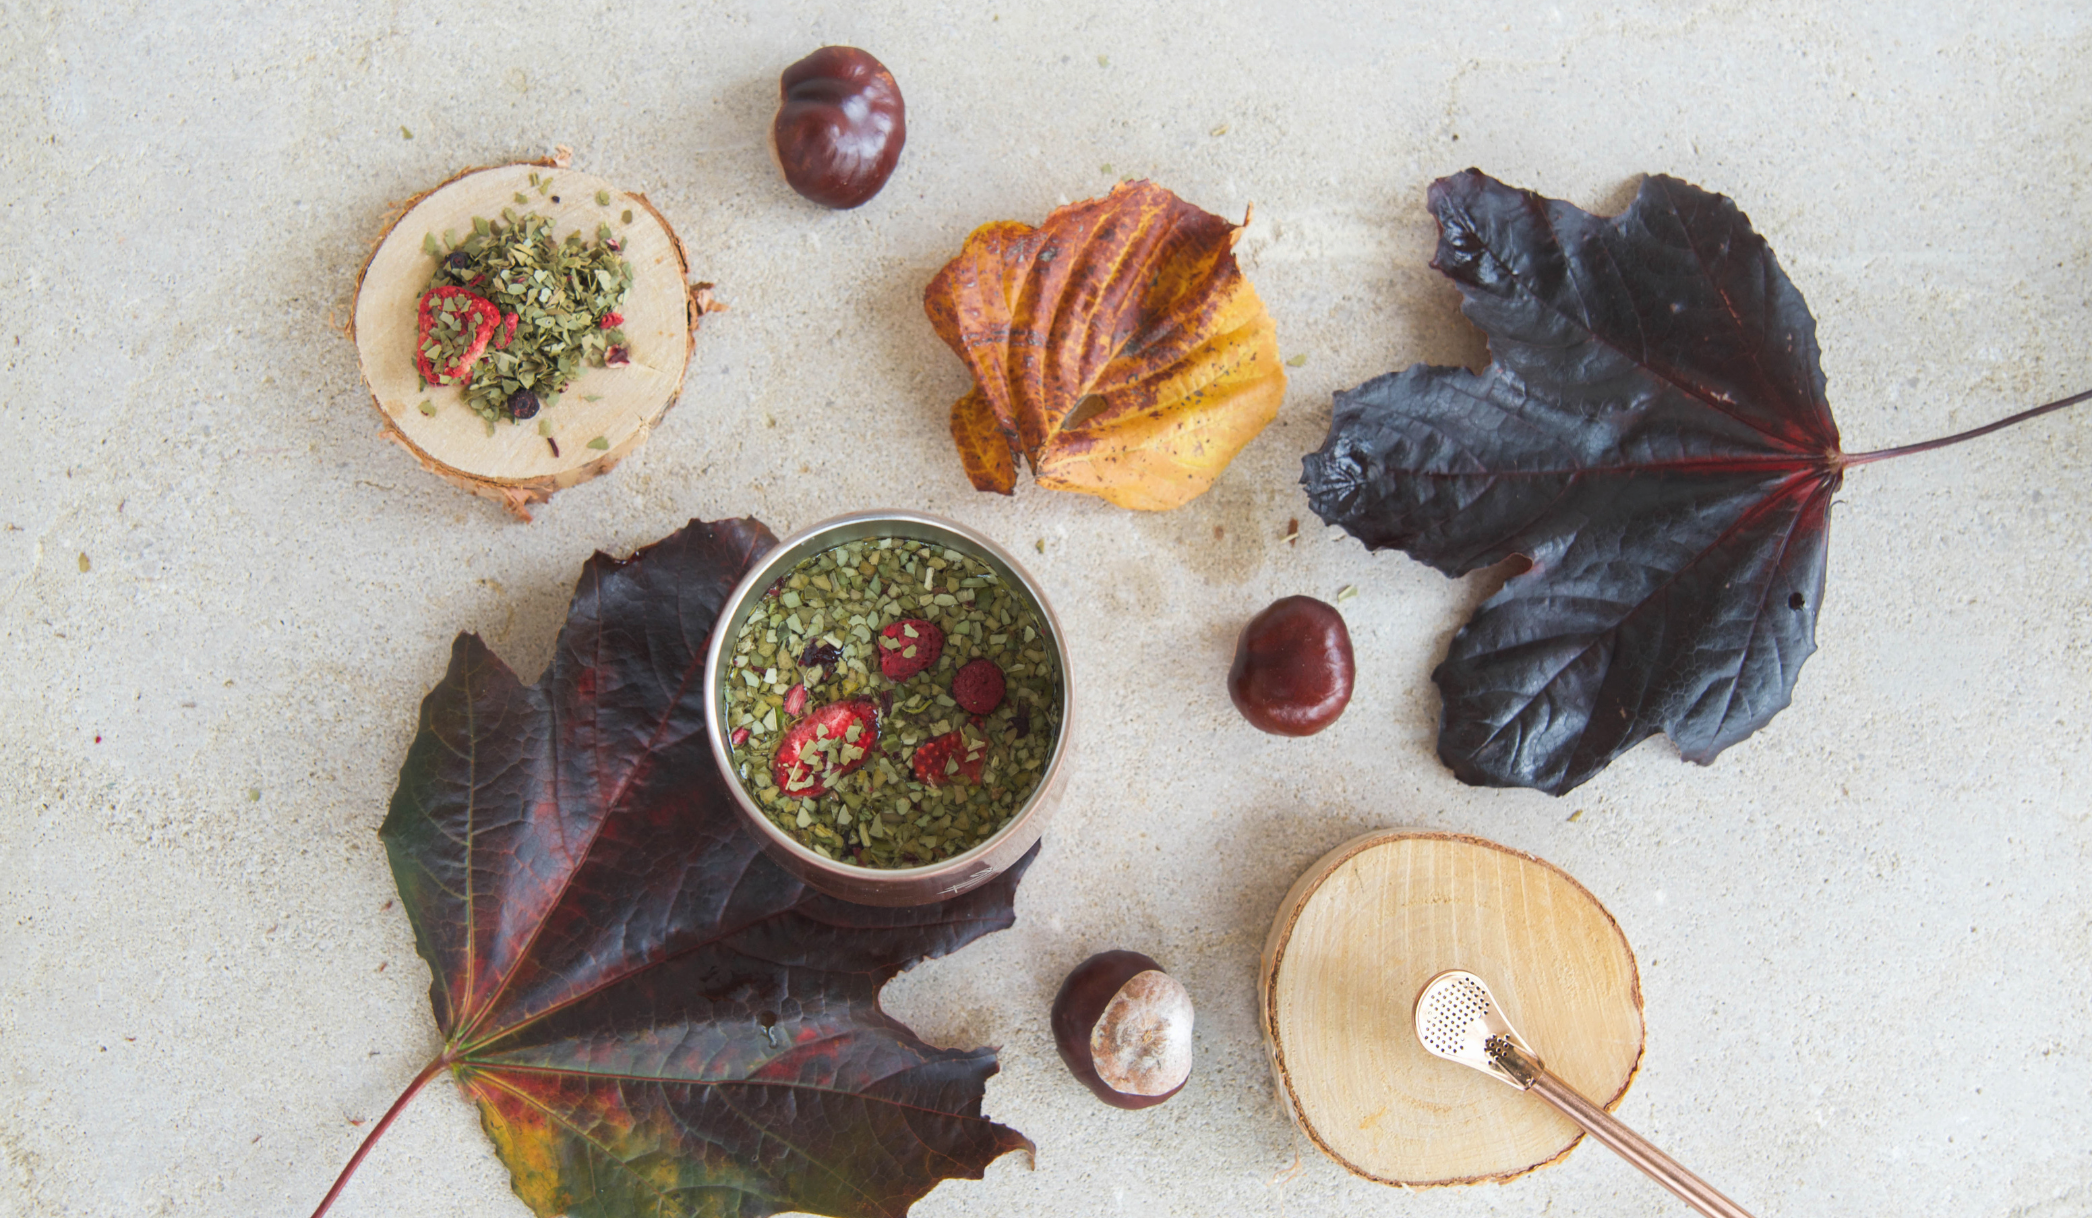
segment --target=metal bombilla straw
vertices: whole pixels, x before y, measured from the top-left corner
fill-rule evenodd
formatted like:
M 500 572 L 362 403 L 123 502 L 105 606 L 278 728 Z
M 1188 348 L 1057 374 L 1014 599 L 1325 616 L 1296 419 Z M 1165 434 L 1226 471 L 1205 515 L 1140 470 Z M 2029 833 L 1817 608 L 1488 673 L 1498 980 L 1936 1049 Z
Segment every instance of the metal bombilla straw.
M 1414 1012 L 1414 1029 L 1423 1047 L 1433 1055 L 1470 1067 L 1521 1090 L 1540 1095 L 1598 1140 L 1710 1218 L 1752 1218 L 1747 1212 L 1546 1069 L 1543 1063 L 1505 1018 L 1484 981 L 1472 973 L 1453 969 L 1431 979 L 1419 995 Z

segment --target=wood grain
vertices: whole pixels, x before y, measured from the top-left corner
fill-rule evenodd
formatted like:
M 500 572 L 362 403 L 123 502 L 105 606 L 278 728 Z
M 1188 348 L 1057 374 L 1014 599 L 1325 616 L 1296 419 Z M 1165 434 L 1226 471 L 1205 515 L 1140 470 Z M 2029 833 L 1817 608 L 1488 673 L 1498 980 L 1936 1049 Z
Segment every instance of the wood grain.
M 1431 1056 L 1417 1042 L 1411 1021 L 1415 1000 L 1428 979 L 1450 968 L 1467 969 L 1486 979 L 1506 1015 L 1554 1072 L 1608 1110 L 1623 1096 L 1640 1062 L 1644 1032 L 1637 965 L 1615 921 L 1591 894 L 1560 870 L 1531 856 L 1475 837 L 1381 830 L 1346 842 L 1309 868 L 1286 895 L 1268 938 L 1260 972 L 1260 1015 L 1280 1094 L 1300 1127 L 1323 1150 L 1362 1178 L 1416 1187 L 1508 1179 L 1558 1159 L 1578 1142 L 1582 1130 L 1547 1104 L 1472 1070 Z
M 499 501 L 527 521 L 530 505 L 603 472 L 641 445 L 678 395 L 694 345 L 693 331 L 702 308 L 687 285 L 687 257 L 675 233 L 640 193 L 621 191 L 606 180 L 548 163 L 532 162 L 467 171 L 413 201 L 380 241 L 359 282 L 352 324 L 362 370 L 387 434 L 439 477 Z M 552 218 L 555 240 L 576 229 L 591 239 L 602 222 L 619 234 L 635 277 L 620 310 L 633 361 L 626 367 L 586 369 L 540 418 L 551 420 L 550 445 L 535 421 L 497 423 L 491 437 L 482 419 L 463 404 L 459 387 L 421 386 L 413 355 L 416 338 L 416 304 L 426 289 L 435 264 L 423 248 L 424 234 L 470 233 L 474 216 L 498 218 L 505 207 Z M 553 184 L 543 195 L 529 182 L 533 173 Z M 419 410 L 423 400 L 434 405 L 433 416 Z M 608 206 L 595 202 L 599 191 L 609 195 Z

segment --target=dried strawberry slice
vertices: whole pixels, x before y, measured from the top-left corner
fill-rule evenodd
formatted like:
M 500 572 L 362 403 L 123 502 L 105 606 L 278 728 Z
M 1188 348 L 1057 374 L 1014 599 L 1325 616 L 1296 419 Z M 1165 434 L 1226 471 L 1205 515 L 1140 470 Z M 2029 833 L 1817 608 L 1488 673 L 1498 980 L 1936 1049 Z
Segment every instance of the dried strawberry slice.
M 928 620 L 909 618 L 895 621 L 882 629 L 879 647 L 881 671 L 887 679 L 897 682 L 905 681 L 931 666 L 941 657 L 945 641 L 943 631 Z
M 979 783 L 987 757 L 987 744 L 983 741 L 970 744 L 961 731 L 953 731 L 927 741 L 918 748 L 913 757 L 912 766 L 918 780 L 932 786 L 942 786 L 962 777 L 970 782 Z
M 786 731 L 773 758 L 773 781 L 785 794 L 799 798 L 813 798 L 827 793 L 830 783 L 861 767 L 878 742 L 877 707 L 871 699 L 859 697 L 832 703 L 817 708 Z
M 981 657 L 970 661 L 959 669 L 952 684 L 951 693 L 956 702 L 970 714 L 983 715 L 992 713 L 1004 699 L 1006 685 L 1004 673 L 994 661 Z
M 468 378 L 470 370 L 483 354 L 496 325 L 502 320 L 500 310 L 488 300 L 460 287 L 444 286 L 431 289 L 421 299 L 417 308 L 418 335 L 415 353 L 416 364 L 422 379 L 430 385 L 451 384 Z M 462 346 L 453 362 L 441 369 L 434 367 L 431 356 L 441 354 L 461 344 L 447 341 L 433 333 L 438 311 L 458 315 Z M 470 326 L 470 339 L 464 339 L 465 326 Z M 452 300 L 461 301 L 459 305 L 444 307 Z

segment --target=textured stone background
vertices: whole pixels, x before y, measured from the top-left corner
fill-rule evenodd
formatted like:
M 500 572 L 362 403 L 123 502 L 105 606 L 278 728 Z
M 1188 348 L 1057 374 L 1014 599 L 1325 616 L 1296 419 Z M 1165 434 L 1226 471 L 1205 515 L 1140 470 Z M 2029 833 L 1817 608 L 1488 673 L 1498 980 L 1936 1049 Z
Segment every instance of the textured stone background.
M 1092 730 L 1012 929 L 898 980 L 888 1005 L 935 1042 L 1004 1046 L 986 1106 L 1041 1147 L 932 1194 L 919 1215 L 1677 1215 L 1683 1207 L 1598 1147 L 1509 1185 L 1408 1194 L 1354 1181 L 1298 1137 L 1276 1105 L 1253 1020 L 1254 960 L 1277 899 L 1310 859 L 1364 828 L 1407 824 L 1483 834 L 1561 864 L 1611 907 L 1642 959 L 1650 1040 L 1621 1115 L 1761 1215 L 1878 1213 L 2046 1218 L 2092 1213 L 2092 820 L 2092 574 L 2092 412 L 2069 413 L 1960 449 L 1856 471 L 1840 499 L 1820 651 L 1774 725 L 1704 770 L 1649 742 L 1570 798 L 1463 789 L 1434 761 L 1431 668 L 1481 590 L 1319 527 L 1280 544 L 1334 390 L 1406 364 L 1486 358 L 1428 259 L 1427 182 L 1468 165 L 1595 209 L 1623 205 L 1639 172 L 1665 170 L 1737 198 L 1816 309 L 1832 397 L 1852 451 L 1929 438 L 2085 387 L 2092 230 L 2092 24 L 2082 3 L 1904 4 L 1833 17 L 1814 4 L 1169 5 L 966 3 L 221 4 L 92 0 L 0 12 L 0 173 L 9 244 L 0 341 L 0 1214 L 304 1214 L 435 1042 L 418 960 L 375 834 L 421 698 L 459 629 L 477 630 L 526 675 L 543 665 L 581 560 L 645 543 L 692 518 L 755 512 L 781 532 L 857 506 L 902 502 L 963 518 L 1030 555 L 1074 635 Z M 643 453 L 522 525 L 426 475 L 378 434 L 349 346 L 332 328 L 387 206 L 466 165 L 541 154 L 563 142 L 584 168 L 649 193 L 734 310 L 707 322 L 683 400 Z M 1197 503 L 1157 517 L 1023 486 L 1012 500 L 974 495 L 948 446 L 944 417 L 966 378 L 920 314 L 919 289 L 973 225 L 1100 193 L 1119 175 L 1149 175 L 1214 212 L 1257 211 L 1242 252 L 1299 368 L 1281 417 Z M 1197 1074 L 1182 1097 L 1147 1114 L 1104 1110 L 1070 1080 L 1052 1052 L 1045 1008 L 1066 967 L 1109 945 L 1144 949 L 1176 970 L 1200 1001 Z M 780 68 L 824 41 L 863 44 L 891 65 L 909 98 L 910 146 L 886 192 L 859 212 L 826 214 L 782 186 L 762 144 Z M 1274 596 L 1353 585 L 1360 695 L 1335 729 L 1305 742 L 1258 736 L 1228 706 L 1220 678 L 1239 623 Z M 411 1106 L 336 1209 L 338 1215 L 522 1215 L 470 1107 L 439 1085 Z

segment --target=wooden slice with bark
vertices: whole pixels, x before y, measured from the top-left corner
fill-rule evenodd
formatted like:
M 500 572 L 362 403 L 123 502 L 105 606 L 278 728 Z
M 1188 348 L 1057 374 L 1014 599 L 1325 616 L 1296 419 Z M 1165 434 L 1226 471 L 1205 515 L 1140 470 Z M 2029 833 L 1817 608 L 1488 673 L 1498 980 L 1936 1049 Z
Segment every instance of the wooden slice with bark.
M 641 445 L 679 395 L 701 313 L 713 309 L 707 285 L 689 286 L 687 253 L 667 222 L 642 195 L 567 167 L 561 159 L 468 170 L 411 201 L 377 245 L 359 280 L 351 327 L 366 384 L 383 421 L 384 434 L 404 446 L 424 467 L 455 484 L 498 501 L 526 521 L 532 504 L 606 471 Z M 576 230 L 592 241 L 600 224 L 610 225 L 634 274 L 620 310 L 631 356 L 629 365 L 584 369 L 554 404 L 527 422 L 495 422 L 491 436 L 485 420 L 464 404 L 459 386 L 423 385 L 416 366 L 417 306 L 437 265 L 423 239 L 470 236 L 475 216 L 496 220 L 505 211 L 549 217 L 555 241 Z
M 1511 1022 L 1554 1073 L 1609 1110 L 1623 1096 L 1639 1065 L 1644 1032 L 1637 963 L 1615 921 L 1591 894 L 1563 872 L 1534 857 L 1475 837 L 1381 830 L 1349 841 L 1311 866 L 1287 893 L 1267 941 L 1260 972 L 1260 1017 L 1280 1094 L 1300 1128 L 1323 1150 L 1359 1177 L 1411 1187 L 1509 1179 L 1562 1158 L 1581 1138 L 1582 1130 L 1543 1100 L 1425 1051 L 1413 1032 L 1415 999 L 1432 976 L 1458 967 L 1483 977 Z

